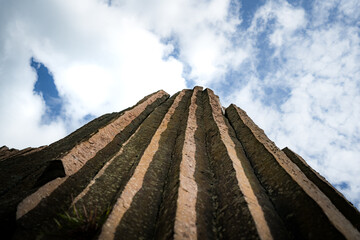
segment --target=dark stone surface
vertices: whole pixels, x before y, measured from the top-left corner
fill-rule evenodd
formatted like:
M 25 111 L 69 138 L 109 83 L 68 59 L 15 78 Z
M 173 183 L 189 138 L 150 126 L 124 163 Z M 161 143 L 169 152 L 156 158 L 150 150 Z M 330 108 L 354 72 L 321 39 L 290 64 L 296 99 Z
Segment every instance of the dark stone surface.
M 104 164 L 110 158 L 118 151 L 121 146 L 135 131 L 138 127 L 155 108 L 168 98 L 168 96 L 163 96 L 147 107 L 144 112 L 119 134 L 103 149 L 98 152 L 94 158 L 89 160 L 87 164 L 79 171 L 73 175 L 47 198 L 42 201 L 38 207 L 24 216 L 18 223 L 18 230 L 20 237 L 22 231 L 27 228 L 31 229 L 32 234 L 36 234 L 37 229 L 44 227 L 46 229 L 48 226 L 41 221 L 48 222 L 51 228 L 54 224 L 53 218 L 58 214 L 67 210 L 73 198 L 82 191 Z M 11 191 L 0 198 L 0 203 L 4 205 L 0 210 L 0 216 L 3 216 L 5 227 L 11 223 L 12 228 L 3 228 L 10 236 L 14 230 L 15 224 L 15 214 L 17 204 L 28 195 L 37 190 L 36 182 L 46 168 L 45 160 L 64 155 L 67 151 L 63 149 L 71 149 L 76 143 L 87 139 L 99 129 L 121 115 L 132 107 L 118 113 L 106 114 L 90 122 L 63 139 L 56 142 L 43 150 L 24 159 L 10 159 L 6 161 L 18 161 L 17 165 L 13 167 L 12 171 L 24 175 L 21 171 L 22 167 L 21 164 L 28 166 L 33 170 L 34 166 L 29 166 L 30 161 L 40 168 L 35 171 L 28 173 L 28 176 L 22 177 L 21 182 L 16 184 L 20 185 L 23 191 Z M 140 102 L 146 100 L 150 95 Z M 32 220 L 37 218 L 37 222 Z
M 198 126 L 195 133 L 196 152 L 195 154 L 196 158 L 195 179 L 198 184 L 198 195 L 196 204 L 197 218 L 197 222 L 198 226 L 197 231 L 198 239 L 219 239 L 223 238 L 222 232 L 224 228 L 219 224 L 218 217 L 221 212 L 219 206 L 217 189 L 219 185 L 214 173 L 215 170 L 209 159 L 211 148 L 206 140 L 207 131 L 205 127 L 206 123 L 204 112 L 204 100 L 205 96 L 204 92 L 198 92 L 197 97 L 197 109 L 196 114 Z
M 279 215 L 282 219 L 290 233 L 296 239 L 343 239 L 344 237 L 331 223 L 322 210 L 287 173 L 274 158 L 274 157 L 256 138 L 250 129 L 244 123 L 240 118 L 233 104 L 226 109 L 226 115 L 234 129 L 237 137 L 243 146 L 247 156 L 251 163 L 255 173 L 261 184 L 267 192 L 268 195 Z
M 212 111 L 209 100 L 209 94 L 211 98 L 212 95 L 207 88 L 204 92 L 204 117 L 206 133 L 206 139 L 210 162 L 214 170 L 214 174 L 217 192 L 217 200 L 218 204 L 216 216 L 218 224 L 218 228 L 217 231 L 220 237 L 226 239 L 259 239 L 255 224 L 243 195 L 239 188 L 234 169 L 226 148 L 221 139 L 220 131 L 212 115 Z
M 178 130 L 175 144 L 172 150 L 171 163 L 164 185 L 163 192 L 162 201 L 160 206 L 156 223 L 155 234 L 155 239 L 169 239 L 173 238 L 174 230 L 174 224 L 176 212 L 176 203 L 178 194 L 179 180 L 179 176 L 181 157 L 185 135 L 186 121 L 189 113 L 185 110 L 183 117 L 182 115 L 183 120 L 179 130 Z M 188 107 L 191 102 L 187 101 L 186 106 Z M 187 97 L 190 97 L 191 93 L 190 91 Z
M 218 101 L 212 90 L 197 91 L 196 105 L 195 156 L 194 177 L 197 185 L 196 212 L 196 230 L 198 239 L 259 239 L 258 230 L 248 204 L 239 186 L 239 181 L 234 166 L 241 164 L 240 172 L 244 174 L 259 204 L 267 225 L 274 239 L 343 239 L 344 237 L 335 227 L 319 206 L 300 186 L 296 177 L 290 176 L 289 172 L 273 151 L 278 151 L 287 159 L 286 154 L 297 166 L 308 177 L 359 230 L 360 213 L 300 158 L 289 149 L 278 150 L 272 142 L 265 142 L 258 137 L 265 133 L 260 129 L 242 121 L 234 105 L 226 109 L 226 115 L 221 114 L 221 105 L 214 105 L 217 114 L 215 119 L 209 98 Z M 64 167 L 60 159 L 77 144 L 88 139 L 101 128 L 120 116 L 126 111 L 104 115 L 90 122 L 65 138 L 45 147 L 37 149 L 12 150 L 5 147 L 0 147 L 0 229 L 3 239 L 49 239 L 96 239 L 99 235 L 103 224 L 133 174 L 150 142 L 176 97 L 178 93 L 170 98 L 166 94 L 151 104 L 92 158 L 35 207 L 19 219 L 15 220 L 16 207 L 23 199 L 46 183 L 56 178 L 65 176 Z M 193 91 L 185 89 L 185 94 L 171 117 L 166 129 L 160 136 L 159 146 L 145 174 L 142 186 L 135 195 L 129 207 L 116 227 L 115 239 L 173 239 L 179 189 L 180 165 L 182 158 L 191 95 Z M 68 213 L 70 217 L 83 216 L 91 220 L 90 213 L 98 212 L 92 224 L 84 223 L 75 229 L 69 226 L 69 219 L 60 214 Z M 75 204 L 75 213 L 70 204 L 89 184 L 108 162 L 108 167 L 89 189 L 87 193 Z M 233 155 L 228 154 L 229 141 L 234 143 Z M 216 123 L 217 118 L 224 121 L 224 128 L 220 128 Z M 227 141 L 223 142 L 222 136 L 231 137 Z M 151 95 L 142 99 L 139 103 L 146 101 Z M 59 228 L 55 221 L 56 219 L 63 227 Z
M 65 171 L 63 164 L 61 160 L 52 160 L 45 164 L 47 165 L 45 169 L 37 180 L 34 186 L 36 187 L 40 187 L 48 182 L 55 179 L 59 177 L 64 177 L 66 176 Z
M 148 170 L 145 175 L 142 188 L 136 194 L 130 207 L 123 217 L 116 231 L 115 239 L 153 239 L 159 215 L 160 207 L 165 208 L 169 207 L 162 200 L 167 179 L 172 177 L 169 173 L 170 166 L 174 163 L 175 159 L 172 155 L 177 138 L 182 131 L 184 124 L 186 113 L 191 95 L 192 91 L 188 90 L 185 94 L 175 111 L 169 122 L 166 130 L 161 135 L 159 143 L 160 148 L 156 152 L 152 161 L 149 166 Z M 172 219 L 168 220 L 167 225 L 171 226 Z
M 298 155 L 288 148 L 281 149 L 301 170 L 312 182 L 314 182 L 321 191 L 329 197 L 333 203 L 356 228 L 360 231 L 360 214 L 354 206 L 349 202 L 329 183 L 313 169 L 303 160 Z

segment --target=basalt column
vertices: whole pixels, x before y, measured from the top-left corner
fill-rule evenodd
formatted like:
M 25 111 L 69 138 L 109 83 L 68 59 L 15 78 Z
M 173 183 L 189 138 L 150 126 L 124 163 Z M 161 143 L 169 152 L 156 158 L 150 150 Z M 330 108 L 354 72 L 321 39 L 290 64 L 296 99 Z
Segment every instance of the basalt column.
M 280 150 L 248 116 L 243 110 L 234 105 L 224 108 L 212 90 L 196 87 L 192 89 L 185 89 L 171 96 L 161 90 L 147 96 L 132 107 L 121 112 L 104 115 L 94 120 L 63 139 L 48 146 L 19 150 L 0 147 L 0 223 L 3 239 L 208 239 L 360 239 L 360 213 L 346 199 L 298 155 L 288 148 Z

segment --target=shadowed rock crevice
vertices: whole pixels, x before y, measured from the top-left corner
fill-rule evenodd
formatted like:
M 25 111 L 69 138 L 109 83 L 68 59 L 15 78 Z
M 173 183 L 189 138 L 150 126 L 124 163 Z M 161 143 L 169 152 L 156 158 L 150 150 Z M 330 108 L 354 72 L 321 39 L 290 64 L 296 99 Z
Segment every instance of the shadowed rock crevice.
M 207 89 L 205 91 L 204 108 L 207 136 L 207 145 L 210 146 L 210 160 L 213 166 L 215 177 L 218 182 L 218 203 L 219 203 L 217 215 L 219 226 L 218 233 L 226 239 L 236 239 L 240 238 L 259 239 L 259 237 L 254 222 L 243 194 L 240 190 L 238 184 L 233 166 L 224 143 L 222 140 L 220 130 L 214 117 L 218 117 L 223 118 L 218 100 L 214 94 Z M 213 116 L 213 111 L 217 111 L 217 116 Z M 213 109 L 217 104 L 218 109 Z
M 225 121 L 228 127 L 228 134 L 232 139 L 236 147 L 236 153 L 239 160 L 244 170 L 245 175 L 248 180 L 252 190 L 260 207 L 259 211 L 263 214 L 273 239 L 291 239 L 294 237 L 287 230 L 284 223 L 278 214 L 271 200 L 269 199 L 268 194 L 264 188 L 259 181 L 247 156 L 244 150 L 243 146 L 237 137 L 235 132 L 230 122 L 226 118 Z
M 130 139 L 128 143 L 122 148 L 122 151 L 106 169 L 104 173 L 100 176 L 90 188 L 88 192 L 75 204 L 78 206 L 84 205 L 90 209 L 97 209 L 101 212 L 105 211 L 109 206 L 113 206 L 130 178 L 133 174 L 135 169 L 138 164 L 140 159 L 149 143 L 156 130 L 160 124 L 164 116 L 176 97 L 175 95 L 157 108 L 149 115 Z
M 204 111 L 204 100 L 207 96 L 202 92 L 198 92 L 197 101 L 197 109 L 196 114 L 198 125 L 195 133 L 196 153 L 196 162 L 195 177 L 198 184 L 198 190 L 197 203 L 196 201 L 198 239 L 222 239 L 222 232 L 223 230 L 219 223 L 219 216 L 220 212 L 218 198 L 218 193 L 217 189 L 219 188 L 218 181 L 215 176 L 214 164 L 210 159 L 211 154 L 210 153 L 211 149 L 206 140 L 207 138 L 206 123 Z
M 13 189 L 18 184 L 17 192 L 24 190 L 26 196 L 31 192 L 27 187 L 26 189 L 22 180 L 26 179 L 27 186 L 29 186 L 37 180 L 36 178 L 31 178 L 31 176 L 35 175 L 37 171 L 43 169 L 44 163 L 52 160 L 59 159 L 63 156 L 78 144 L 85 141 L 98 132 L 102 128 L 121 116 L 126 112 L 131 110 L 138 105 L 158 93 L 156 92 L 145 97 L 138 103 L 132 107 L 119 112 L 104 115 L 91 121 L 64 138 L 48 146 L 38 148 L 20 155 L 15 156 L 0 162 L 0 169 L 2 169 L 2 173 L 0 176 L 0 182 L 5 182 L 8 184 L 0 184 L 0 198 L 2 199 L 1 195 L 3 195 L 4 189 Z M 158 105 L 164 101 L 169 96 L 163 92 L 163 96 L 155 100 L 154 105 Z
M 275 206 L 279 215 L 292 235 L 298 239 L 318 238 L 339 239 L 343 238 L 342 234 L 335 228 L 321 209 L 288 174 L 274 158 L 274 156 L 267 150 L 263 144 L 259 142 L 250 129 L 243 121 L 240 117 L 234 105 L 231 105 L 226 111 L 226 115 L 234 128 L 237 136 L 241 142 L 248 157 L 252 164 L 255 173 L 261 184 L 266 190 Z M 265 134 L 261 131 L 256 134 Z M 314 214 L 317 216 L 315 219 Z M 313 226 L 319 226 L 316 228 Z
M 160 207 L 159 207 L 156 219 L 155 233 L 154 238 L 157 239 L 171 239 L 174 234 L 174 226 L 176 211 L 176 203 L 178 196 L 179 181 L 179 177 L 181 157 L 181 153 L 183 148 L 185 135 L 186 126 L 186 122 L 189 113 L 188 110 L 190 103 L 190 98 L 192 94 L 192 90 L 187 93 L 186 99 L 187 99 L 183 115 L 179 116 L 181 119 L 181 123 L 177 131 L 177 134 L 174 136 L 176 140 L 171 153 L 171 164 L 167 172 L 165 182 L 164 180 L 163 190 Z
M 61 160 L 54 160 L 47 163 L 45 169 L 42 173 L 42 174 L 37 180 L 35 184 L 35 187 L 39 187 L 57 178 L 61 178 L 66 176 L 65 171 L 63 164 Z
M 176 108 L 170 119 L 167 123 L 166 130 L 162 132 L 158 144 L 162 147 L 158 149 L 153 157 L 144 177 L 144 180 L 141 188 L 134 197 L 129 208 L 122 217 L 121 221 L 116 229 L 115 239 L 120 239 L 127 235 L 127 239 L 150 239 L 154 238 L 155 231 L 158 214 L 162 201 L 162 197 L 166 178 L 169 177 L 168 174 L 169 169 L 172 163 L 171 155 L 179 132 L 182 125 L 183 117 L 187 110 L 189 99 L 191 95 L 191 90 L 186 91 L 179 104 Z
M 15 156 L 0 162 L 0 168 L 5 170 L 4 171 L 0 178 L 1 181 L 7 181 L 10 185 L 1 185 L 1 190 L 3 186 L 4 187 L 11 188 L 19 184 L 21 188 L 23 185 L 21 181 L 27 177 L 33 175 L 34 171 L 37 171 L 37 169 L 42 169 L 44 163 L 53 160 L 58 159 L 77 144 L 79 142 L 83 141 L 88 138 L 96 132 L 102 127 L 120 115 L 123 112 L 117 113 L 107 114 L 95 119 L 74 132 L 68 136 L 46 147 L 41 151 L 36 152 L 26 155 Z M 10 182 L 8 178 L 12 176 L 20 176 Z M 36 182 L 36 179 L 32 180 Z
M 48 197 L 41 201 L 40 205 L 20 219 L 18 222 L 19 235 L 21 235 L 22 226 L 30 227 L 34 234 L 40 230 L 38 229 L 50 229 L 57 228 L 53 219 L 55 216 L 66 211 L 67 211 L 75 197 L 86 187 L 96 174 L 104 165 L 109 160 L 122 148 L 122 146 L 148 116 L 148 115 L 152 113 L 157 106 L 167 98 L 164 97 L 146 107 L 146 109 L 136 118 L 122 132 L 117 134 L 113 141 L 109 143 L 106 147 L 97 152 L 94 158 L 89 160 L 79 171 L 70 177 Z M 39 219 L 35 222 L 31 219 Z
M 307 177 L 318 186 L 321 191 L 329 197 L 334 204 L 348 219 L 359 231 L 360 228 L 360 214 L 351 203 L 347 201 L 341 193 L 340 193 L 329 183 L 313 169 L 298 155 L 290 149 L 286 147 L 282 150 L 289 158 L 293 162 L 294 162 Z

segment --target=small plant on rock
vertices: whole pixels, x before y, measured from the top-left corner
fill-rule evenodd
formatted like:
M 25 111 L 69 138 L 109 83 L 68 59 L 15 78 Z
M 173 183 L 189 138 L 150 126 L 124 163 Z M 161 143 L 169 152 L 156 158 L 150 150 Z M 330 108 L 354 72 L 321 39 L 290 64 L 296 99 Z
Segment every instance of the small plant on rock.
M 83 204 L 82 209 L 77 209 L 74 204 L 72 211 L 67 211 L 62 214 L 59 214 L 59 218 L 55 218 L 54 220 L 61 231 L 61 235 L 65 237 L 65 236 L 69 239 L 90 239 L 94 237 L 98 232 L 105 221 L 110 212 L 110 207 L 108 207 L 106 211 L 99 213 L 96 208 L 93 210 L 87 210 Z

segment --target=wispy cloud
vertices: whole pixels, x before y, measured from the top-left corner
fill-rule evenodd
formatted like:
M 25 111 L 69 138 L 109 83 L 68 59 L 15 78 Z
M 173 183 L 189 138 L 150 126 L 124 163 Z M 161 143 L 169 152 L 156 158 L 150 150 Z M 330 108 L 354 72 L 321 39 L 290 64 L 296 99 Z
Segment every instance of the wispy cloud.
M 314 3 L 312 9 L 304 9 L 300 6 L 295 7 L 283 1 L 271 1 L 257 10 L 251 25 L 245 32 L 249 32 L 253 47 L 260 54 L 250 59 L 254 64 L 258 74 L 254 74 L 245 70 L 241 77 L 252 79 L 239 90 L 234 90 L 227 102 L 234 100 L 249 113 L 281 147 L 289 146 L 297 151 L 308 160 L 311 165 L 328 178 L 331 182 L 340 186 L 348 186 L 340 189 L 360 208 L 360 143 L 360 128 L 358 120 L 360 116 L 360 94 L 359 82 L 360 78 L 360 70 L 357 64 L 360 59 L 359 17 L 353 12 L 345 13 L 346 5 L 351 4 L 354 8 L 357 1 L 347 1 L 332 3 L 320 1 Z M 266 59 L 258 59 L 262 52 L 267 52 Z M 265 69 L 261 64 L 270 64 Z

